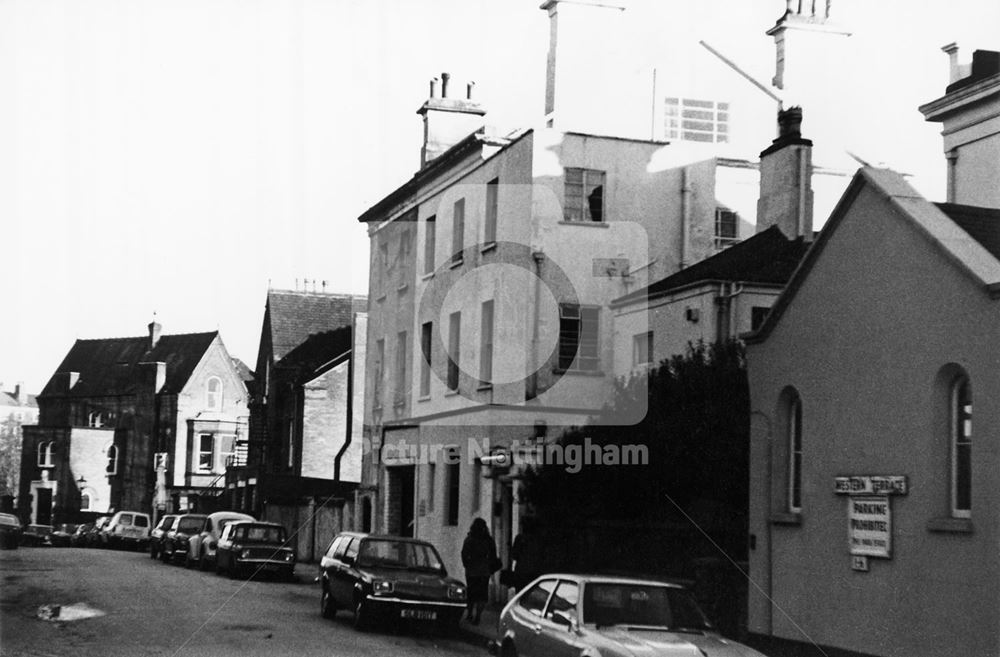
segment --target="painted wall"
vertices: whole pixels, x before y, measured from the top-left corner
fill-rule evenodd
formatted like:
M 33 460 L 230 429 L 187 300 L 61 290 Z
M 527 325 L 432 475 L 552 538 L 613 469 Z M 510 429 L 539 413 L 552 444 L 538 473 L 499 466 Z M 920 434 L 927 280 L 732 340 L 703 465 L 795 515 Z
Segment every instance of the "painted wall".
M 861 191 L 767 341 L 748 346 L 752 415 L 750 532 L 757 548 L 750 551 L 750 574 L 774 603 L 750 587 L 750 630 L 873 654 L 918 657 L 953 653 L 958 645 L 966 655 L 995 655 L 1000 648 L 995 613 L 998 603 L 997 519 L 993 509 L 998 488 L 997 451 L 991 438 L 1000 424 L 1000 409 L 988 401 L 1000 394 L 1000 370 L 996 365 L 996 302 L 868 186 Z M 848 474 L 907 475 L 910 494 L 892 498 L 893 558 L 870 560 L 870 572 L 852 572 L 848 546 L 846 499 L 834 494 L 834 476 Z M 973 390 L 973 494 L 971 532 L 933 530 L 949 510 L 949 469 L 948 396 L 941 378 L 952 367 L 968 372 Z M 803 510 L 798 517 L 787 515 L 788 444 L 779 401 L 787 385 L 796 388 L 803 402 Z

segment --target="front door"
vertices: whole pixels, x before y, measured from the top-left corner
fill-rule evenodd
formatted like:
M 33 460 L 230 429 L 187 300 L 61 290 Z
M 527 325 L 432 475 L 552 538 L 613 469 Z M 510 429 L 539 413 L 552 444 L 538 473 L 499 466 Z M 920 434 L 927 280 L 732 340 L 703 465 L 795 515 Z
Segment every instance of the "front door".
M 35 513 L 34 524 L 45 525 L 52 525 L 52 488 L 44 488 L 37 488 L 35 492 L 35 504 L 34 509 Z

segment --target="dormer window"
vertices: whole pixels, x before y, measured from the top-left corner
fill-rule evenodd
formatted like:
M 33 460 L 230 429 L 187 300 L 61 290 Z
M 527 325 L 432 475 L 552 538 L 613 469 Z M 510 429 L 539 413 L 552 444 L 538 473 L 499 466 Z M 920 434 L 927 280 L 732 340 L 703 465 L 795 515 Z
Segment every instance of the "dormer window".
M 54 467 L 53 456 L 53 442 L 43 442 L 38 444 L 37 463 L 38 467 L 46 468 L 50 467 Z
M 118 466 L 118 449 L 116 445 L 110 445 L 107 450 L 106 455 L 107 459 L 106 470 L 107 475 L 112 476 L 117 474 Z
M 90 412 L 88 416 L 88 426 L 92 428 L 100 428 L 104 426 L 104 421 L 102 413 L 98 412 Z
M 221 409 L 223 400 L 223 390 L 221 380 L 217 377 L 212 377 L 208 379 L 206 386 L 206 406 L 208 410 L 217 410 Z

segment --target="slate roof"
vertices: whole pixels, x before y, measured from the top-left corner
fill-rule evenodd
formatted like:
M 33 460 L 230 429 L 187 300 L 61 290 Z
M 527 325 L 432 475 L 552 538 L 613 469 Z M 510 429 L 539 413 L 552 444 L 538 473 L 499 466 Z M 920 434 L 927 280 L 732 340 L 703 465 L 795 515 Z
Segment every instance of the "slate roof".
M 32 394 L 27 394 L 24 403 L 20 403 L 14 395 L 13 392 L 7 391 L 0 391 L 0 406 L 5 407 L 14 407 L 37 408 L 36 395 Z
M 656 282 L 612 301 L 611 306 L 617 307 L 638 301 L 652 300 L 693 284 L 715 281 L 753 283 L 763 285 L 782 286 L 787 283 L 798 266 L 809 247 L 809 243 L 801 238 L 789 241 L 777 226 L 773 226 L 710 257 Z
M 281 360 L 291 351 L 305 342 L 312 335 L 352 325 L 353 313 L 367 311 L 367 296 L 357 295 L 271 290 L 267 300 L 272 356 L 275 363 Z
M 162 392 L 169 394 L 180 393 L 193 371 L 217 336 L 219 332 L 161 335 L 154 348 L 149 350 L 149 336 L 117 338 L 77 340 L 38 397 L 67 395 L 60 372 L 79 372 L 78 381 L 67 394 L 71 397 L 111 396 L 133 394 L 141 376 L 138 364 L 144 362 L 166 362 L 166 379 Z
M 315 377 L 327 364 L 350 351 L 352 347 L 352 325 L 347 325 L 331 331 L 326 331 L 312 334 L 300 345 L 292 350 L 276 364 L 276 369 L 281 369 L 287 372 L 298 383 L 303 383 Z
M 935 203 L 947 216 L 979 243 L 992 255 L 1000 260 L 1000 209 L 996 209 L 950 203 Z

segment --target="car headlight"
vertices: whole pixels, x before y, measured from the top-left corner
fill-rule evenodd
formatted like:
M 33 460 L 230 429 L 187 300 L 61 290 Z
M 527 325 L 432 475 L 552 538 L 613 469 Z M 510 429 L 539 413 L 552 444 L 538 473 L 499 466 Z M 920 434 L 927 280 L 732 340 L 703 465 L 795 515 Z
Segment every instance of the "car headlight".
M 284 551 L 284 559 L 289 562 L 294 561 L 294 554 L 290 551 Z
M 250 557 L 250 551 L 249 549 L 246 549 L 242 550 L 241 555 L 240 555 L 242 559 L 249 559 Z
M 465 586 L 457 585 L 450 585 L 448 591 L 448 598 L 453 599 L 460 600 L 464 600 L 467 594 Z
M 373 591 L 375 595 L 391 594 L 394 589 L 394 585 L 392 581 L 380 579 L 375 579 L 373 582 Z

